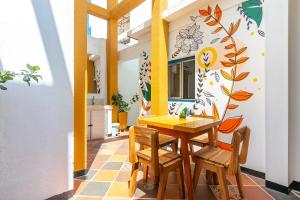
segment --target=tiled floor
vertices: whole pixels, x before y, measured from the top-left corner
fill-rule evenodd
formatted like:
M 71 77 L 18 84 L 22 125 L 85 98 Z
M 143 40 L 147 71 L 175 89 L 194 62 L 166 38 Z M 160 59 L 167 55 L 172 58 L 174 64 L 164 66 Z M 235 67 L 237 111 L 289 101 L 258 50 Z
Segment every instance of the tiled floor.
M 103 143 L 100 141 L 96 141 L 88 142 L 88 162 L 89 172 L 86 176 L 75 178 L 74 181 L 75 194 L 73 198 L 75 200 L 98 200 L 103 199 L 107 200 L 112 199 L 155 199 L 156 195 L 156 190 L 151 183 L 145 183 L 141 180 L 142 176 L 142 172 L 139 173 L 138 180 L 138 186 L 135 194 L 133 198 L 128 198 L 128 181 L 130 177 L 130 173 L 131 165 L 128 161 L 128 139 L 122 139 L 120 140 Z M 292 194 L 288 196 L 265 188 L 263 180 L 249 175 L 243 174 L 244 189 L 245 195 L 247 200 L 257 200 L 286 199 L 295 200 L 298 198 Z M 195 199 L 211 200 L 215 199 L 219 199 L 219 186 L 206 186 L 204 172 L 201 177 L 195 193 Z M 170 174 L 166 191 L 166 199 L 178 199 L 177 180 L 175 174 Z M 229 177 L 228 179 L 230 195 L 231 199 L 239 199 L 238 192 L 235 181 L 233 177 Z

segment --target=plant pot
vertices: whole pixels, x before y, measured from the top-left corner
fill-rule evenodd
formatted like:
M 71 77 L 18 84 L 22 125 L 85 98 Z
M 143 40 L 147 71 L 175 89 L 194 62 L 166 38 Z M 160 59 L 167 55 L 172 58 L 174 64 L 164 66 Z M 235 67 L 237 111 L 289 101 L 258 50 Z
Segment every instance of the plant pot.
M 119 115 L 119 119 L 120 129 L 123 130 L 127 128 L 128 114 L 128 112 L 119 112 L 118 115 Z

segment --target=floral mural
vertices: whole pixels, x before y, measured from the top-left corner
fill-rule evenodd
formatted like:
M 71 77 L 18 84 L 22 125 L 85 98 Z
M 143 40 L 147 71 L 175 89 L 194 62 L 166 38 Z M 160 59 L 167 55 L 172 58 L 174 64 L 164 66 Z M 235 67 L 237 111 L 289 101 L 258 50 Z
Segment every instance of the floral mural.
M 199 46 L 200 45 L 204 42 L 202 41 L 203 37 L 203 32 L 200 31 L 200 25 L 197 25 L 195 22 L 193 25 L 189 26 L 186 28 L 179 31 L 179 33 L 176 38 L 176 42 L 175 46 L 177 49 L 177 51 L 171 56 L 174 58 L 181 52 L 188 54 L 189 54 L 193 51 L 194 51 L 198 50 Z
M 176 44 L 171 34 L 171 39 L 170 44 L 175 46 L 169 49 L 174 52 L 170 55 L 170 59 L 176 59 L 190 55 L 195 55 L 195 102 L 191 102 L 169 101 L 169 114 L 174 115 L 178 115 L 183 108 L 187 107 L 191 113 L 206 116 L 213 116 L 223 121 L 218 130 L 225 134 L 233 132 L 241 125 L 244 120 L 243 114 L 239 108 L 245 102 L 250 100 L 256 94 L 251 87 L 248 88 L 247 84 L 256 82 L 258 78 L 251 76 L 251 71 L 247 71 L 249 60 L 251 60 L 251 54 L 256 53 L 250 51 L 243 38 L 247 37 L 251 38 L 254 34 L 248 32 L 248 28 L 252 23 L 256 23 L 256 30 L 260 37 L 264 35 L 262 23 L 262 6 L 263 1 L 257 0 L 249 0 L 234 7 L 228 11 L 224 12 L 219 5 L 212 6 L 208 6 L 204 9 L 200 9 L 198 15 L 190 16 L 188 20 L 191 25 L 187 25 L 187 28 L 180 28 L 176 36 Z M 191 45 L 188 41 L 186 49 L 191 51 L 182 51 L 181 45 L 185 35 L 181 34 L 195 25 L 197 26 L 197 31 L 201 33 L 201 42 Z M 239 11 L 233 15 L 234 11 L 243 9 L 242 15 Z M 264 58 L 254 58 L 260 62 Z M 263 51 L 260 56 L 265 56 Z M 227 18 L 227 14 L 231 13 Z
M 145 115 L 149 113 L 151 106 L 151 66 L 150 55 L 145 51 L 143 51 L 140 56 L 140 62 L 139 81 L 140 91 L 141 93 L 143 98 L 141 98 L 141 111 L 140 115 Z

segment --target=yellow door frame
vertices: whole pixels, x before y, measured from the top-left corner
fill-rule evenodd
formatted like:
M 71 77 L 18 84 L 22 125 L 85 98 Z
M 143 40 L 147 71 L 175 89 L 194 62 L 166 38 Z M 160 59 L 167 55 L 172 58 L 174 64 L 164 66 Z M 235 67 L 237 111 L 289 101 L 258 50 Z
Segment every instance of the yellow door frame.
M 122 15 L 127 13 L 142 3 L 145 0 L 124 0 L 118 4 L 116 0 L 107 0 L 108 9 L 105 9 L 91 3 L 87 2 L 87 0 L 74 0 L 74 174 L 80 175 L 86 173 L 87 149 L 87 138 L 86 140 L 87 128 L 86 116 L 87 110 L 87 36 L 86 28 L 87 24 L 87 14 L 90 14 L 100 18 L 108 20 L 107 58 L 108 74 L 107 73 L 108 80 L 107 84 L 108 96 L 108 103 L 111 103 L 111 95 L 117 92 L 118 88 L 118 66 L 117 57 L 118 53 L 117 44 L 117 39 L 118 35 L 117 30 L 117 21 Z M 115 114 L 116 110 L 114 110 Z

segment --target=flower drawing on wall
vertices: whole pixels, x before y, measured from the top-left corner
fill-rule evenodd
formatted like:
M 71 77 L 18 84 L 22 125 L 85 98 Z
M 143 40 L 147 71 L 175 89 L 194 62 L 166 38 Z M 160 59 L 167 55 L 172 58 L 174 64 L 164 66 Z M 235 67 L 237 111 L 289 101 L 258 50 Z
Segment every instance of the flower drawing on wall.
M 195 23 L 191 26 L 189 26 L 184 29 L 180 30 L 179 33 L 176 38 L 176 42 L 175 46 L 177 49 L 177 51 L 171 56 L 174 57 L 175 57 L 181 52 L 189 54 L 193 51 L 197 51 L 199 48 L 200 44 L 203 44 L 203 32 L 200 31 L 200 25 L 198 25 Z
M 238 44 L 234 35 L 239 28 L 241 22 L 240 18 L 237 22 L 230 23 L 229 27 L 225 27 L 225 26 L 222 22 L 222 10 L 217 4 L 214 10 L 209 6 L 205 9 L 199 10 L 200 15 L 204 18 L 204 22 L 209 26 L 213 28 L 212 34 L 223 33 L 225 34 L 223 38 L 222 37 L 220 41 L 224 46 L 225 53 L 224 57 L 225 59 L 220 61 L 222 67 L 220 71 L 223 78 L 227 80 L 232 82 L 230 89 L 224 85 L 220 85 L 220 89 L 224 95 L 228 97 L 227 104 L 223 116 L 219 116 L 218 107 L 213 103 L 212 115 L 217 118 L 220 118 L 223 122 L 219 127 L 219 131 L 223 133 L 231 133 L 239 127 L 243 120 L 243 116 L 239 116 L 227 117 L 229 110 L 234 110 L 239 106 L 238 104 L 251 98 L 253 94 L 246 91 L 239 90 L 235 92 L 235 84 L 247 78 L 250 72 L 243 72 L 239 73 L 240 66 L 244 63 L 248 61 L 249 57 L 244 56 L 244 55 L 248 47 L 242 46 Z M 207 115 L 204 110 L 203 115 Z
M 140 66 L 139 79 L 139 83 L 141 92 L 143 97 L 141 100 L 141 106 L 142 108 L 141 115 L 144 115 L 150 110 L 151 106 L 151 63 L 149 54 L 145 51 L 143 51 L 140 56 L 141 62 Z

